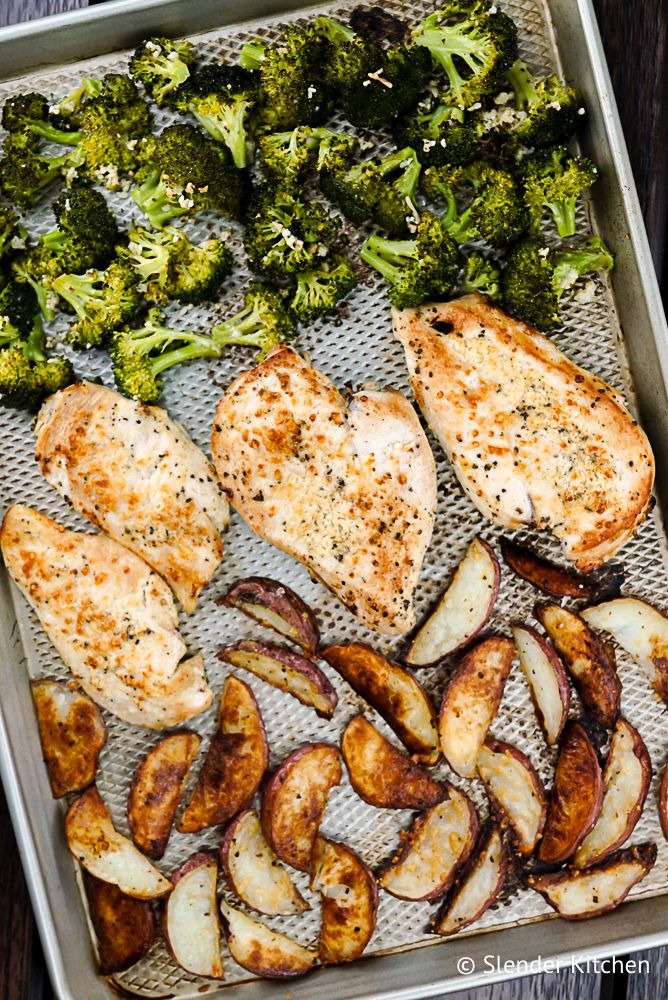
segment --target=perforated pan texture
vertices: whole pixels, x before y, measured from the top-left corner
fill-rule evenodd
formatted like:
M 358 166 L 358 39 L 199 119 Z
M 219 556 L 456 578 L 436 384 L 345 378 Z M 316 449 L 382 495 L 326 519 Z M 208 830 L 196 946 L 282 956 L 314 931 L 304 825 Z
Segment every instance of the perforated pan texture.
M 225 540 L 225 560 L 190 619 L 181 615 L 182 631 L 191 649 L 202 649 L 213 689 L 219 694 L 227 669 L 215 659 L 217 647 L 245 638 L 268 637 L 235 611 L 217 607 L 214 600 L 236 579 L 251 574 L 270 576 L 290 585 L 317 610 L 325 643 L 365 639 L 387 653 L 398 647 L 371 634 L 298 564 L 255 536 L 235 514 Z M 382 282 L 367 272 L 335 321 L 321 321 L 301 332 L 297 347 L 340 386 L 371 380 L 409 392 L 402 349 L 392 337 L 389 308 Z M 498 532 L 485 523 L 461 491 L 437 443 L 430 437 L 438 465 L 439 501 L 434 535 L 424 566 L 416 600 L 419 616 L 431 605 L 476 532 L 498 549 Z M 666 713 L 650 692 L 647 680 L 624 654 L 618 657 L 623 690 L 622 711 L 647 741 L 656 772 L 644 814 L 631 841 L 656 840 L 660 854 L 653 872 L 631 895 L 648 895 L 668 891 L 668 848 L 660 833 L 657 811 L 658 775 L 665 761 Z M 614 305 L 607 280 L 598 280 L 594 301 L 566 306 L 564 325 L 553 338 L 572 359 L 623 390 L 631 393 Z M 337 741 L 347 720 L 362 708 L 384 734 L 393 738 L 387 726 L 324 665 L 341 698 L 332 722 L 320 721 L 312 711 L 260 681 L 246 676 L 258 698 L 268 734 L 272 767 L 305 740 Z M 162 402 L 207 452 L 215 402 L 236 374 L 252 365 L 252 353 L 240 348 L 214 363 L 198 362 L 167 373 Z M 406 811 L 377 810 L 360 801 L 345 780 L 331 795 L 322 828 L 325 835 L 350 843 L 372 868 L 389 858 L 412 815 Z M 22 414 L 3 410 L 3 457 L 0 461 L 1 494 L 6 504 L 17 501 L 35 505 L 71 528 L 91 530 L 40 477 L 33 459 L 31 421 Z M 127 833 L 126 804 L 134 769 L 158 736 L 126 725 L 108 714 L 109 741 L 101 757 L 98 785 L 119 830 Z M 528 754 L 549 788 L 555 755 L 544 746 L 521 672 L 516 666 L 509 679 L 499 715 L 492 728 L 494 735 L 515 744 Z M 655 513 L 620 554 L 626 571 L 625 592 L 664 604 L 667 587 L 664 535 Z M 378 927 L 367 954 L 417 947 L 439 941 L 426 932 L 434 904 L 401 902 L 381 891 Z M 199 215 L 187 228 L 194 238 L 230 231 L 237 267 L 213 306 L 173 310 L 169 314 L 174 323 L 206 330 L 211 321 L 238 307 L 247 278 L 238 229 L 215 216 Z M 198 996 L 217 985 L 188 975 L 176 967 L 159 939 L 147 957 L 115 981 L 141 995 Z M 521 52 L 534 71 L 545 73 L 559 68 L 546 10 L 538 0 L 508 0 L 503 6 L 519 23 Z M 543 900 L 512 877 L 502 895 L 470 933 L 478 933 L 546 917 L 552 913 Z M 242 42 L 252 37 L 275 38 L 286 21 L 299 19 L 300 14 L 236 28 L 228 27 L 196 37 L 202 59 L 234 59 Z M 67 672 L 17 593 L 16 610 L 31 676 L 67 677 Z M 65 94 L 81 77 L 125 68 L 128 53 L 120 53 L 30 76 L 29 86 L 57 97 Z M 511 620 L 529 620 L 536 593 L 505 569 L 491 629 L 507 633 Z M 320 907 L 301 873 L 294 879 L 313 908 L 303 916 L 266 920 L 305 944 L 317 942 Z M 170 873 L 195 850 L 220 846 L 220 829 L 193 835 L 172 834 L 161 868 Z M 113 384 L 104 354 L 74 355 L 78 373 Z M 480 782 L 462 782 L 442 764 L 433 773 L 467 789 L 483 818 L 488 812 Z M 421 671 L 420 677 L 438 704 L 452 665 Z M 47 199 L 25 221 L 32 232 L 45 232 L 54 226 Z M 109 201 L 125 227 L 138 215 L 129 197 L 112 194 Z M 430 7 L 421 1 L 413 4 L 393 2 L 385 6 L 410 20 L 418 20 Z M 215 723 L 216 705 L 191 724 L 205 739 L 195 773 Z M 595 228 L 592 206 L 583 202 L 578 209 L 579 232 Z M 225 954 L 226 985 L 250 978 Z M 0 86 L 0 98 L 27 87 L 25 79 Z M 391 147 L 383 136 L 369 134 L 380 152 Z M 170 122 L 169 112 L 155 112 L 156 127 Z M 53 324 L 51 335 L 59 338 L 66 326 L 61 320 Z M 542 538 L 542 547 L 557 554 L 557 546 Z M 364 232 L 353 233 L 353 247 L 361 244 Z M 323 8 L 343 13 L 352 6 Z M 25 738 L 37 742 L 36 729 Z

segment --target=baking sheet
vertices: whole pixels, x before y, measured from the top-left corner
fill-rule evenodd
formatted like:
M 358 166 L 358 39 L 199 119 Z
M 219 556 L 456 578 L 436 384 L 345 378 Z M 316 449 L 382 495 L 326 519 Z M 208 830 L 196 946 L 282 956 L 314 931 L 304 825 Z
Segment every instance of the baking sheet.
M 367 631 L 297 564 L 251 534 L 235 514 L 226 537 L 226 558 L 190 620 L 181 615 L 183 635 L 191 648 L 203 650 L 212 687 L 219 693 L 226 671 L 214 656 L 219 645 L 267 634 L 231 610 L 215 607 L 215 599 L 238 577 L 252 573 L 275 577 L 293 587 L 319 612 L 324 642 L 363 639 L 390 653 L 398 646 Z M 339 385 L 374 381 L 408 390 L 402 349 L 392 338 L 388 306 L 382 282 L 365 273 L 364 282 L 351 296 L 336 322 L 320 321 L 302 332 L 297 346 Z M 416 602 L 419 615 L 431 604 L 476 532 L 495 546 L 496 531 L 485 524 L 460 490 L 437 444 L 431 439 L 438 464 L 439 504 L 434 537 L 425 563 Z M 564 326 L 553 339 L 569 356 L 628 393 L 630 387 L 617 318 L 608 280 L 599 280 L 594 302 L 566 308 Z M 332 722 L 320 720 L 293 699 L 248 676 L 265 718 L 273 765 L 309 738 L 337 742 L 345 722 L 363 705 L 325 665 L 341 699 Z M 168 373 L 162 402 L 206 451 L 216 399 L 235 375 L 252 364 L 252 353 L 240 350 L 215 363 L 196 363 Z M 389 857 L 412 814 L 373 808 L 363 803 L 345 783 L 332 792 L 323 827 L 324 834 L 350 842 L 372 868 Z M 24 415 L 4 412 L 5 446 L 0 471 L 0 491 L 5 500 L 31 503 L 69 526 L 90 529 L 38 476 L 32 453 L 30 422 Z M 159 736 L 132 728 L 108 715 L 109 743 L 102 755 L 98 785 L 119 830 L 127 832 L 125 810 L 128 789 L 136 764 Z M 544 745 L 518 668 L 512 674 L 492 733 L 523 748 L 549 785 L 554 756 Z M 627 573 L 626 592 L 662 603 L 667 581 L 664 537 L 656 513 L 621 554 Z M 650 693 L 646 678 L 624 655 L 618 657 L 623 688 L 622 710 L 646 740 L 657 772 L 665 760 L 666 713 Z M 382 892 L 377 931 L 368 955 L 439 942 L 424 932 L 434 904 L 402 902 Z M 176 968 L 159 941 L 146 959 L 115 980 L 126 989 L 145 995 L 201 995 L 202 987 L 216 987 Z M 535 72 L 550 72 L 559 64 L 544 5 L 533 1 L 502 5 L 519 24 L 521 53 Z M 540 897 L 512 882 L 471 933 L 511 926 L 552 914 Z M 257 36 L 272 38 L 293 15 L 237 29 L 230 26 L 196 37 L 202 58 L 233 58 L 244 40 Z M 31 75 L 29 86 L 62 97 L 81 77 L 126 67 L 126 56 L 111 55 Z M 16 611 L 30 675 L 67 676 L 54 651 L 16 594 Z M 633 843 L 656 838 L 660 851 L 656 868 L 632 895 L 644 896 L 666 891 L 668 850 L 658 830 L 656 776 L 643 817 L 633 835 Z M 215 306 L 169 310 L 173 323 L 201 328 L 239 305 L 248 274 L 239 265 Z M 536 594 L 505 571 L 492 628 L 503 631 L 511 620 L 528 617 Z M 305 915 L 266 921 L 306 944 L 316 941 L 319 926 L 317 898 L 308 891 L 304 875 L 294 879 L 314 908 Z M 195 850 L 220 846 L 219 829 L 187 836 L 174 833 L 161 867 L 169 873 Z M 201 215 L 187 229 L 195 239 L 229 230 L 237 262 L 242 260 L 238 230 L 218 217 Z M 78 372 L 113 385 L 103 354 L 74 354 Z M 419 674 L 438 701 L 450 671 L 448 665 Z M 434 772 L 467 789 L 485 816 L 484 796 L 478 782 L 460 782 L 442 765 Z M 54 226 L 47 203 L 27 217 L 30 231 L 45 232 Z M 114 195 L 109 199 L 120 219 L 140 218 L 130 198 Z M 417 21 L 431 5 L 390 3 L 388 9 Z M 580 232 L 596 228 L 593 206 L 583 202 L 579 210 Z M 192 724 L 205 738 L 214 730 L 216 706 Z M 227 957 L 225 971 L 228 985 L 249 976 Z M 25 86 L 25 81 L 0 85 L 0 99 Z M 157 128 L 169 122 L 169 113 L 155 111 Z M 387 736 L 390 729 L 369 710 L 368 714 Z M 49 329 L 56 339 L 65 327 L 61 320 Z M 366 234 L 351 232 L 356 247 Z M 325 8 L 336 14 L 352 6 Z M 370 134 L 380 152 L 388 148 Z

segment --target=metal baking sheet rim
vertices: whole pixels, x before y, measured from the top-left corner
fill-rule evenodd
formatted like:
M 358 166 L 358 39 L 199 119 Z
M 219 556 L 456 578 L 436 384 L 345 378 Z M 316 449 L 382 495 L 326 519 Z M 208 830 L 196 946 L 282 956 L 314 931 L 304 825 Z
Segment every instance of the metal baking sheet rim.
M 549 919 L 455 939 L 363 959 L 353 965 L 321 970 L 305 980 L 290 982 L 289 994 L 297 1000 L 415 1000 L 511 979 L 550 962 L 561 967 L 586 968 L 586 962 L 668 944 L 668 919 L 662 894 L 634 900 L 620 910 L 584 924 Z M 29 789 L 40 795 L 39 786 L 44 781 L 41 760 L 27 760 L 13 744 L 7 713 L 22 715 L 30 698 L 21 668 L 21 651 L 5 574 L 0 583 L 0 627 L 6 671 L 0 714 L 0 771 L 54 991 L 64 1000 L 118 995 L 118 989 L 101 979 L 95 969 L 85 919 L 76 890 L 62 828 L 49 831 L 33 821 Z M 215 6 L 206 0 L 111 0 L 104 8 L 94 7 L 0 29 L 0 79 L 17 76 L 40 65 L 66 62 L 132 45 L 147 30 L 186 34 L 310 6 L 298 1 L 272 5 L 271 0 L 246 0 L 242 20 L 227 3 Z M 662 390 L 668 394 L 668 330 L 621 125 L 591 0 L 553 0 L 550 9 L 563 8 L 565 12 L 558 34 L 560 57 L 568 54 L 591 73 L 594 90 L 584 88 L 596 99 L 603 142 L 620 189 L 625 229 L 636 273 L 636 294 L 645 313 L 660 372 Z M 658 400 L 653 392 L 645 406 L 639 369 L 653 364 L 653 358 L 634 359 L 633 342 L 625 337 L 644 424 L 658 455 L 658 489 L 665 507 L 668 495 L 662 479 L 668 476 L 668 447 L 657 442 L 658 425 L 668 437 L 668 396 Z M 251 1000 L 269 1000 L 289 985 L 254 981 L 205 992 L 207 996 L 242 996 Z M 624 327 L 624 300 L 615 287 L 615 296 Z M 25 781 L 25 769 L 36 769 L 35 782 Z M 50 852 L 56 867 L 49 871 L 44 855 Z M 65 905 L 68 890 L 76 900 L 75 908 Z M 467 970 L 457 966 L 460 958 L 470 959 Z M 595 156 L 602 153 L 594 135 Z

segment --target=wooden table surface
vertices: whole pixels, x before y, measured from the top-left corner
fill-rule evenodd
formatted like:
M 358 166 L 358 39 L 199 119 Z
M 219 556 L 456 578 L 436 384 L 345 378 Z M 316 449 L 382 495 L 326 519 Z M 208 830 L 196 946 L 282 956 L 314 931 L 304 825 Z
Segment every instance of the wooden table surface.
M 668 0 L 594 0 L 657 272 L 662 283 L 664 303 L 668 304 L 668 267 L 665 262 L 668 224 Z M 13 833 L 4 798 L 0 790 L 0 996 L 5 1000 L 46 1000 L 52 996 Z M 640 971 L 567 971 L 530 977 L 452 995 L 453 1000 L 571 1000 L 666 1000 L 668 996 L 668 948 L 631 955 Z M 88 0 L 0 0 L 0 26 L 87 6 Z

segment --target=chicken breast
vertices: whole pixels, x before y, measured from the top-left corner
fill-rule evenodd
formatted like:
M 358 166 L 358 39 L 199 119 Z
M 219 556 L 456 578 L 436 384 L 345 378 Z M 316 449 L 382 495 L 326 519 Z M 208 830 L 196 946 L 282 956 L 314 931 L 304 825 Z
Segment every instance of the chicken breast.
M 428 422 L 444 448 L 467 495 L 486 518 L 501 526 L 514 529 L 529 524 L 551 532 L 562 542 L 565 554 L 580 570 L 590 571 L 619 549 L 645 517 L 649 508 L 655 462 L 646 436 L 626 409 L 621 395 L 604 382 L 568 360 L 552 342 L 527 325 L 513 319 L 478 295 L 469 295 L 448 303 L 428 304 L 416 309 L 393 312 L 394 333 L 404 347 L 415 396 Z
M 89 535 L 66 529 L 43 514 L 27 506 L 15 505 L 7 510 L 0 532 L 0 545 L 7 569 L 37 614 L 49 638 L 80 685 L 93 700 L 126 722 L 156 730 L 179 725 L 210 706 L 212 699 L 200 654 L 185 660 L 186 646 L 179 634 L 176 608 L 169 586 L 137 556 L 113 540 L 101 535 Z
M 413 595 L 432 530 L 436 501 L 435 461 L 413 407 L 399 391 L 367 388 L 345 399 L 338 389 L 290 348 L 279 348 L 257 367 L 237 377 L 220 401 L 211 439 L 215 467 L 231 503 L 258 534 L 303 562 L 364 624 L 385 635 L 403 634 L 414 625 Z
M 142 404 L 97 384 L 79 383 L 50 396 L 40 411 L 35 430 L 37 437 L 35 451 L 43 476 L 82 514 L 103 531 L 139 555 L 166 580 L 187 613 L 193 611 L 200 589 L 209 581 L 224 555 L 220 534 L 227 526 L 229 517 L 228 504 L 203 453 L 162 408 Z

